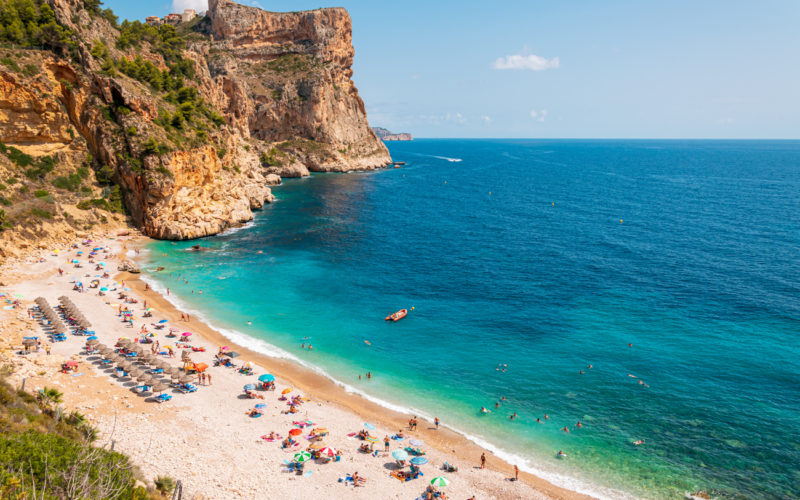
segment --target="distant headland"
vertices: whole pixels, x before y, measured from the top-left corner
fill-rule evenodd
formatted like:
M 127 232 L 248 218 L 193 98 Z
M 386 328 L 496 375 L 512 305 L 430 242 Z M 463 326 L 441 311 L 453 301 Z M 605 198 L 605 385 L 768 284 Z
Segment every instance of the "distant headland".
M 403 133 L 395 134 L 384 128 L 380 127 L 372 127 L 373 130 L 379 138 L 383 141 L 411 141 L 414 139 L 410 133 Z

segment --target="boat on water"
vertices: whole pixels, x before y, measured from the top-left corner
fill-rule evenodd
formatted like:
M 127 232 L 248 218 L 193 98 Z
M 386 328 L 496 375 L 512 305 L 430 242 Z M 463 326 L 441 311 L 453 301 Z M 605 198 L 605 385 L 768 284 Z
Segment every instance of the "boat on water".
M 390 315 L 385 318 L 386 321 L 398 321 L 403 318 L 407 315 L 408 311 L 407 309 L 403 309 L 391 315 Z

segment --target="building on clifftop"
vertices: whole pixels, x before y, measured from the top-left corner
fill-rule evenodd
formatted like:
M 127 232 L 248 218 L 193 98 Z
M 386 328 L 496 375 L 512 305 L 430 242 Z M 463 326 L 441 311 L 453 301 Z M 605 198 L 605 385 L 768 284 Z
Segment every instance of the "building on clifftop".
M 197 15 L 195 10 L 191 9 L 185 9 L 182 15 L 182 21 L 183 23 L 187 23 L 194 19 Z
M 155 26 L 155 27 L 159 26 L 163 24 L 163 20 L 160 18 L 156 16 L 150 16 L 146 18 L 146 23 L 150 26 Z

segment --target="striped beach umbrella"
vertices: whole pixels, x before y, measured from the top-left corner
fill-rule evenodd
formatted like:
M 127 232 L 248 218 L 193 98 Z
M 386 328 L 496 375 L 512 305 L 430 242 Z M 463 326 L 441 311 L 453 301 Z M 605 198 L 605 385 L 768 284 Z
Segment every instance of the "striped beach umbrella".
M 397 450 L 393 452 L 392 451 L 392 456 L 397 460 L 403 461 L 408 460 L 408 456 L 409 457 L 407 452 L 403 450 Z
M 441 487 L 447 486 L 450 484 L 450 480 L 442 476 L 439 476 L 434 478 L 431 482 L 431 485 Z
M 310 460 L 313 456 L 309 453 L 304 451 L 294 455 L 294 461 L 301 463 Z
M 323 456 L 327 456 L 332 457 L 336 456 L 337 451 L 333 448 L 326 446 L 320 450 L 320 455 Z
M 428 459 L 424 457 L 415 457 L 410 460 L 411 464 L 419 466 L 424 465 L 428 463 Z
M 379 443 L 380 441 L 379 439 L 370 436 L 370 437 L 365 438 L 366 441 L 372 443 Z

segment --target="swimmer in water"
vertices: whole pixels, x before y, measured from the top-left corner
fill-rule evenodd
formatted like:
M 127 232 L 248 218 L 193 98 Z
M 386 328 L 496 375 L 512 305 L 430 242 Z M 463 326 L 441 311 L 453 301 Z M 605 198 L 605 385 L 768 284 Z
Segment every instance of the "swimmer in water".
M 542 423 L 540 419 L 538 418 L 537 417 L 536 422 L 541 424 Z
M 507 399 L 504 397 L 505 396 L 501 397 L 501 401 L 505 401 Z
M 482 405 L 481 410 L 482 412 L 486 413 L 488 410 L 484 407 Z
M 630 374 L 626 374 L 630 377 L 633 378 L 638 378 L 635 376 Z
M 580 375 L 581 374 L 583 374 L 585 373 L 581 370 L 579 370 Z
M 643 439 L 638 441 L 637 441 L 632 444 L 639 446 L 637 445 L 645 444 L 645 440 Z
M 305 348 L 305 344 L 304 342 L 301 346 L 301 348 Z
M 580 428 L 583 427 L 580 421 L 578 421 L 576 425 L 576 427 Z
M 313 349 L 312 345 L 308 345 L 310 346 L 308 347 L 310 350 Z
M 593 367 L 590 363 L 589 368 L 589 369 L 593 368 Z
M 630 346 L 628 347 L 632 347 L 632 343 L 627 344 Z
M 249 325 L 251 325 L 251 322 L 249 321 L 246 323 Z
M 262 254 L 263 253 L 260 249 L 257 253 L 258 254 Z
M 515 416 L 512 414 L 513 415 L 509 416 L 510 420 L 514 420 Z
M 644 382 L 640 379 L 638 382 L 640 385 L 644 385 Z
M 562 452 L 564 451 L 559 451 L 557 455 L 557 456 L 561 457 L 565 457 L 566 455 Z
M 499 408 L 500 404 L 499 406 L 499 403 L 495 403 L 495 407 L 498 408 Z
M 568 427 L 565 426 L 562 430 L 567 433 L 569 433 L 570 432 L 568 428 Z
M 544 416 L 545 419 L 549 419 L 549 417 L 546 413 Z

